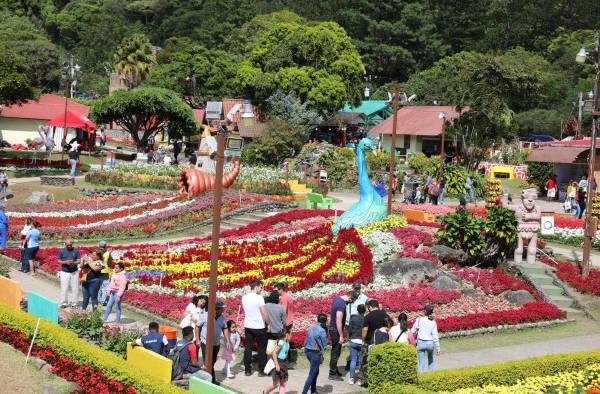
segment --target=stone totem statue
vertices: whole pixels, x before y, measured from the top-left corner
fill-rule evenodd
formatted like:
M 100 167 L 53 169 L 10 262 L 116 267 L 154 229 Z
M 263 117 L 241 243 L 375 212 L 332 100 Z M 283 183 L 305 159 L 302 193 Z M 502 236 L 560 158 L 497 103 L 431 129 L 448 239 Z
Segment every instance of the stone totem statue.
M 521 205 L 516 208 L 516 216 L 518 223 L 517 227 L 518 235 L 518 242 L 514 256 L 514 260 L 516 264 L 522 263 L 522 259 L 524 243 L 524 239 L 529 240 L 527 251 L 527 261 L 530 265 L 535 263 L 537 240 L 540 227 L 541 213 L 536 206 L 537 193 L 533 190 L 524 190 L 521 197 Z

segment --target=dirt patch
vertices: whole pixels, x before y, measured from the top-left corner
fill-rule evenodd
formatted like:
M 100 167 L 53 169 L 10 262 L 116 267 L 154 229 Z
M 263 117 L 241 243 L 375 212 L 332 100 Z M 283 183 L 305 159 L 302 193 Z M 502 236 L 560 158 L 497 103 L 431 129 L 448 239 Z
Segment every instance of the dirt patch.
M 8 193 L 13 197 L 8 199 L 7 203 L 9 210 L 15 208 L 22 208 L 28 206 L 23 202 L 35 191 L 48 192 L 50 199 L 57 200 L 62 200 L 78 198 L 83 196 L 77 189 L 78 186 L 61 187 L 42 185 L 40 181 L 31 182 L 10 184 L 9 185 Z

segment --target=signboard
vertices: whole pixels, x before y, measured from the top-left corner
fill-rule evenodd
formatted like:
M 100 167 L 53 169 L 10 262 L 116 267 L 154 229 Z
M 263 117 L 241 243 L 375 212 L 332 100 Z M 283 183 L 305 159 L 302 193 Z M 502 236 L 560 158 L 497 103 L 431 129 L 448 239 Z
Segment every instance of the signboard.
M 554 215 L 551 213 L 542 213 L 541 220 L 541 234 L 544 235 L 554 235 L 555 231 Z
M 226 140 L 225 151 L 225 157 L 240 157 L 243 146 L 243 139 L 239 137 L 228 136 Z
M 58 324 L 58 304 L 54 301 L 39 294 L 32 291 L 28 293 L 28 312 L 33 315 L 44 319 L 52 322 Z

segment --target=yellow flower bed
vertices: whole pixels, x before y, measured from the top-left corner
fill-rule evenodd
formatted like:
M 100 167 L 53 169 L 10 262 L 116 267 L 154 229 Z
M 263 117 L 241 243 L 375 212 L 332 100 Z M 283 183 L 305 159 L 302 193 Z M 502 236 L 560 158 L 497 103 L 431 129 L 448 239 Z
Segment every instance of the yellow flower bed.
M 393 228 L 399 228 L 404 227 L 408 224 L 402 215 L 393 214 L 382 220 L 376 221 L 361 227 L 357 228 L 358 233 L 362 236 L 370 233 L 376 231 L 381 231 L 385 232 Z
M 534 394 L 550 392 L 558 394 L 569 394 L 575 392 L 576 387 L 587 387 L 597 382 L 600 377 L 600 364 L 593 364 L 579 371 L 573 372 L 565 372 L 547 376 L 530 377 L 520 381 L 516 385 L 508 386 L 490 385 L 482 387 L 468 388 L 443 393 L 447 394 L 451 393 L 456 394 Z

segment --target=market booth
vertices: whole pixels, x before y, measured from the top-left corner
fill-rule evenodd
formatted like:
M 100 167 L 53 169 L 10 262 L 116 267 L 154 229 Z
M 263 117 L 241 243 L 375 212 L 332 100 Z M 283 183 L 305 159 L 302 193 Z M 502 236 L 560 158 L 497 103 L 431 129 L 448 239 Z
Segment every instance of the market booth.
M 68 131 L 62 136 L 61 145 L 75 138 L 80 145 L 82 150 L 93 151 L 95 146 L 96 136 L 96 125 L 90 120 L 86 116 L 69 111 L 67 111 L 56 116 L 47 123 L 48 126 L 53 128 L 52 132 L 53 138 L 57 128 L 62 128 Z M 68 129 L 74 129 L 74 135 L 69 136 Z

